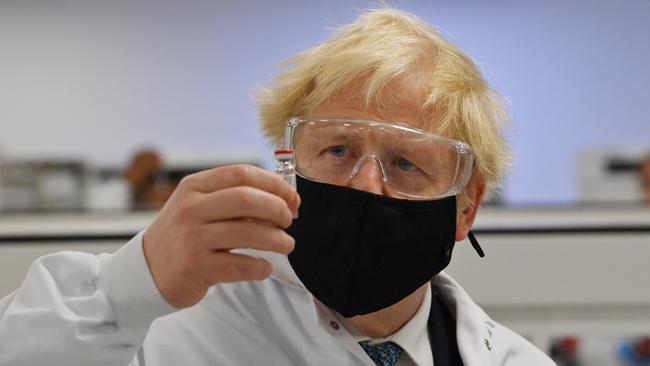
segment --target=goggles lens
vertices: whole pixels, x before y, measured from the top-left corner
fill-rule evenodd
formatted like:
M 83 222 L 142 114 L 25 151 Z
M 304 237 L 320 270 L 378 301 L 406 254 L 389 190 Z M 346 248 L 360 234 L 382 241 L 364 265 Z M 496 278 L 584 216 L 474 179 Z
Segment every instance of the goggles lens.
M 445 138 L 413 128 L 391 123 L 358 120 L 336 119 L 293 118 L 289 122 L 285 139 L 286 147 L 293 149 L 296 169 L 297 173 L 306 178 L 320 182 L 346 186 L 362 166 L 374 160 L 378 163 L 384 183 L 391 192 L 398 196 L 415 199 L 427 199 L 443 197 L 457 194 L 463 189 L 471 173 L 473 161 L 471 150 L 467 144 Z

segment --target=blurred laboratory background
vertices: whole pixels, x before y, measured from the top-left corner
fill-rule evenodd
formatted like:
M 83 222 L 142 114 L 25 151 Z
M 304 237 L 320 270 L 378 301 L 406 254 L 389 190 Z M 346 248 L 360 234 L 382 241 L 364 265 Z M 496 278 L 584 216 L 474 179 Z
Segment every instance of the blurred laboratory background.
M 180 179 L 191 172 L 241 161 L 271 169 L 272 147 L 260 135 L 253 97 L 257 85 L 268 85 L 281 70 L 280 61 L 327 38 L 332 29 L 355 19 L 360 10 L 382 6 L 378 1 L 148 0 L 0 0 L 0 298 L 19 286 L 31 262 L 43 254 L 63 250 L 81 250 L 96 253 L 112 251 L 148 225 Z M 650 363 L 650 66 L 650 4 L 647 0 L 495 1 L 456 0 L 387 2 L 429 21 L 475 60 L 493 87 L 507 99 L 514 127 L 507 135 L 515 153 L 514 165 L 502 189 L 481 211 L 475 229 L 487 255 L 479 260 L 464 243 L 459 245 L 449 271 L 493 317 L 526 336 L 562 365 L 646 365 Z

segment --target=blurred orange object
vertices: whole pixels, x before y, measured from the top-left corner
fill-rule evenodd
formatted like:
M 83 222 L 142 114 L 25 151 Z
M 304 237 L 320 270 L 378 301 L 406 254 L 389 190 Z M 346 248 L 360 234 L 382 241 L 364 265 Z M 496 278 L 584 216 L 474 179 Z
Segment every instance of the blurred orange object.
M 130 187 L 133 208 L 138 209 L 156 209 L 162 207 L 167 200 L 171 195 L 175 187 L 171 184 L 167 178 L 163 168 L 164 164 L 158 153 L 152 149 L 145 149 L 137 152 L 134 156 L 130 164 L 125 173 L 125 178 Z

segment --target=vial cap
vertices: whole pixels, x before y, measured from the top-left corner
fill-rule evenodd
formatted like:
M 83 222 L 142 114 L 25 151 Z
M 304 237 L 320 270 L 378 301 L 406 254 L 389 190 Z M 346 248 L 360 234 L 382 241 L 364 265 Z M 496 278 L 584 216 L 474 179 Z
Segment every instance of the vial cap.
M 274 154 L 277 159 L 291 159 L 293 156 L 293 150 L 289 149 L 282 149 L 278 150 L 275 150 Z

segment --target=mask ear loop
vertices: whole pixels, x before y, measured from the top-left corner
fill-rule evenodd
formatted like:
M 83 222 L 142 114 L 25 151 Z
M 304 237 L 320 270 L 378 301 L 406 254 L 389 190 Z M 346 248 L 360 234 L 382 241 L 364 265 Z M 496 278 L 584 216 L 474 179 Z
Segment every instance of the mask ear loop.
M 485 256 L 484 252 L 480 246 L 474 235 L 472 231 L 470 230 L 468 233 L 468 237 L 470 242 L 472 246 L 480 257 L 482 258 Z

